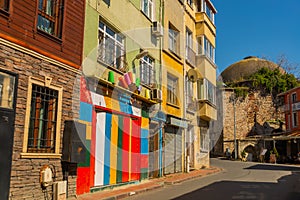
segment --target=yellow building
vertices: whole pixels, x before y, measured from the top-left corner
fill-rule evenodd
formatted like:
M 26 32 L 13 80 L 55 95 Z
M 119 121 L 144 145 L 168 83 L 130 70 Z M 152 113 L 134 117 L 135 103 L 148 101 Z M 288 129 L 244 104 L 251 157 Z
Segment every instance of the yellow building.
M 211 120 L 216 120 L 216 98 L 215 94 L 216 82 L 215 47 L 216 28 L 214 22 L 214 17 L 216 10 L 210 0 L 189 0 L 185 1 L 164 1 L 163 8 L 163 16 L 164 36 L 162 52 L 162 57 L 163 75 L 162 73 L 163 108 L 167 115 L 167 122 L 164 129 L 164 174 L 187 171 L 191 168 L 200 168 L 204 166 L 209 166 L 209 124 Z

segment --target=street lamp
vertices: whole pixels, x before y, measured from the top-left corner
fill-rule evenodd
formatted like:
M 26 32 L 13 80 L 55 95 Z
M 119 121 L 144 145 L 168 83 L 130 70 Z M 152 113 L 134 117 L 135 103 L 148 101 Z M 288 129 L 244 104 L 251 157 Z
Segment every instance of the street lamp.
M 138 53 L 132 61 L 132 65 L 133 71 L 135 73 L 136 72 L 135 69 L 135 62 L 134 64 L 135 60 L 141 59 L 143 57 L 148 55 L 150 53 L 146 50 L 141 51 L 139 54 Z
M 233 110 L 234 126 L 234 151 L 235 153 L 234 158 L 237 159 L 237 147 L 236 132 L 236 104 L 235 100 L 236 102 L 236 97 L 234 89 L 233 88 L 233 93 L 230 98 L 230 99 L 233 103 Z

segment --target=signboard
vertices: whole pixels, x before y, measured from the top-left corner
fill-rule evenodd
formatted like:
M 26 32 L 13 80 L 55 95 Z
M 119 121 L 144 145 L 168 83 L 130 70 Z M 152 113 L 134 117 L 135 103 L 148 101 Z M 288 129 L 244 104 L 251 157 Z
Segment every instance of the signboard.
M 170 117 L 170 124 L 176 126 L 183 128 L 187 128 L 188 126 L 187 122 L 173 117 Z

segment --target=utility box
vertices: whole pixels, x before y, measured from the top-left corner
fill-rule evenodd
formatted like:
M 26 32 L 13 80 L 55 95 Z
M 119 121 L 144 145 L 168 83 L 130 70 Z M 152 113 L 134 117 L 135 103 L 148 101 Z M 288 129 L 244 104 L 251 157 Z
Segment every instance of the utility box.
M 59 182 L 54 182 L 53 185 L 53 200 L 66 200 L 67 198 L 67 181 L 57 181 Z
M 66 122 L 65 120 L 65 125 L 63 135 L 63 150 L 62 161 L 64 161 L 72 163 L 81 163 L 85 162 L 86 156 L 86 144 L 85 146 L 86 140 L 86 125 L 77 121 L 71 120 L 67 120 Z

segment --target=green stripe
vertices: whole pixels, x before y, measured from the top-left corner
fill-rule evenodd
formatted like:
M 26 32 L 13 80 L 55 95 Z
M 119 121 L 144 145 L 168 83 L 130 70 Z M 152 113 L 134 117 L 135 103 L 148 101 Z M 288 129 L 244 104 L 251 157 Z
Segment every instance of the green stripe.
M 85 142 L 86 151 L 85 158 L 85 162 L 83 163 L 78 163 L 78 167 L 89 167 L 90 165 L 90 146 L 91 142 L 92 141 L 88 140 L 83 141 Z
M 117 158 L 117 183 L 121 183 L 122 181 L 122 154 L 123 146 L 122 148 L 123 136 L 123 118 L 124 117 L 120 116 L 118 118 L 118 141 Z

